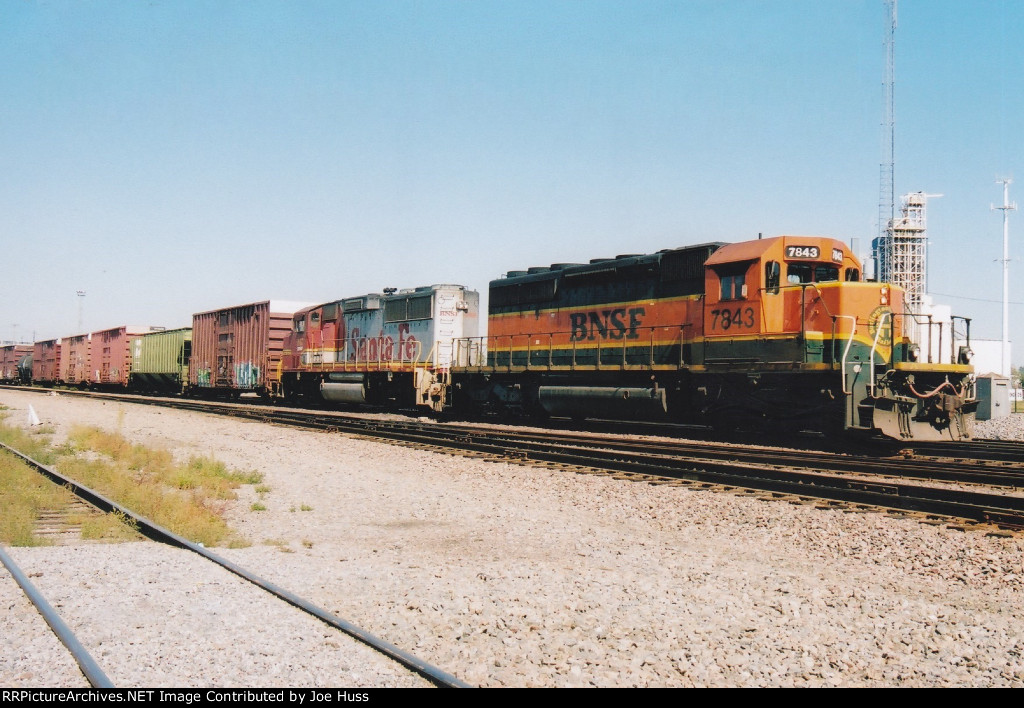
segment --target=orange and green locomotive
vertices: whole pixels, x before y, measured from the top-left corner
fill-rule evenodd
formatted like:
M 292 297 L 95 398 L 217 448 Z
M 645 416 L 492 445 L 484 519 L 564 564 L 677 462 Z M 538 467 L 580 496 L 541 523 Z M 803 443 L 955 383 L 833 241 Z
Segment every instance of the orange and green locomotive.
M 456 341 L 450 402 L 462 411 L 507 410 L 577 417 L 656 417 L 723 425 L 875 432 L 902 439 L 932 440 L 970 438 L 974 409 L 973 369 L 966 361 L 969 341 L 945 363 L 918 362 L 920 349 L 907 336 L 914 313 L 905 311 L 903 291 L 888 284 L 864 281 L 861 263 L 843 242 L 824 237 L 784 236 L 733 244 L 717 243 L 511 272 L 490 284 L 487 335 Z

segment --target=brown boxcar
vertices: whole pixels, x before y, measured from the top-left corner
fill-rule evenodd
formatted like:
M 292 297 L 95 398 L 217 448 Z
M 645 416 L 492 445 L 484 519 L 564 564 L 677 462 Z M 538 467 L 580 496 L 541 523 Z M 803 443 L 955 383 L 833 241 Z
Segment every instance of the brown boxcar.
M 21 359 L 27 355 L 32 355 L 32 345 L 26 344 L 13 344 L 0 347 L 0 383 L 19 383 L 20 379 L 18 365 Z
M 60 351 L 60 360 L 58 376 L 58 381 L 65 384 L 85 386 L 89 382 L 90 360 L 90 334 L 79 334 L 62 339 Z
M 53 339 L 36 342 L 33 346 L 32 382 L 42 384 L 51 384 L 57 382 L 60 378 L 60 361 L 61 339 Z
M 291 329 L 294 312 L 313 304 L 282 301 L 264 301 L 195 314 L 193 318 L 192 355 L 189 371 L 190 387 L 196 393 L 216 393 L 238 395 L 243 392 L 253 392 L 267 396 L 281 395 L 281 358 L 284 339 Z
M 133 339 L 150 332 L 163 331 L 164 327 L 120 326 L 95 332 L 91 334 L 90 351 L 89 383 L 102 386 L 128 386 L 132 360 L 131 343 Z

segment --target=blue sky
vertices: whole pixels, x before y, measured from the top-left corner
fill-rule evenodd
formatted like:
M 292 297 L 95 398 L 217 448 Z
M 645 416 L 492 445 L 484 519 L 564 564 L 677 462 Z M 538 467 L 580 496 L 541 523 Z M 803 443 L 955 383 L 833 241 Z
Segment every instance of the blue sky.
M 77 290 L 85 290 L 84 331 L 130 323 L 181 326 L 196 312 L 265 298 L 322 301 L 381 289 L 455 281 L 482 290 L 505 270 L 718 240 L 733 241 L 785 233 L 820 234 L 867 244 L 876 233 L 881 147 L 884 6 L 881 0 L 469 1 L 52 1 L 0 0 L 0 244 L 0 339 L 64 336 L 78 330 Z M 997 176 L 1019 176 L 1010 193 L 1024 202 L 1024 5 L 1016 0 L 900 0 L 896 46 L 896 191 L 942 193 L 930 206 L 931 290 L 975 322 L 974 335 L 1000 337 L 1002 215 L 988 208 L 1003 197 Z M 1011 214 L 1011 274 L 1024 274 L 1024 213 Z M 1010 327 L 1024 329 L 1024 305 L 1013 306 Z M 1024 289 L 1014 282 L 1010 300 L 1024 301 Z

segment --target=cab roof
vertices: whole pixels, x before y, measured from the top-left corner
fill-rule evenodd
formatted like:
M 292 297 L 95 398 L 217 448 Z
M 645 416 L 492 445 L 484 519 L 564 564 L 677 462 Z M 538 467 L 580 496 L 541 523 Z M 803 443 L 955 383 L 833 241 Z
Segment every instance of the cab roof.
M 845 255 L 851 255 L 848 247 L 842 242 L 828 237 L 816 236 L 784 235 L 774 237 L 724 245 L 708 258 L 705 265 L 710 266 L 722 264 L 760 260 L 766 253 L 777 248 L 780 250 L 786 245 L 815 246 L 833 248 L 842 248 Z M 823 249 L 822 253 L 828 253 Z

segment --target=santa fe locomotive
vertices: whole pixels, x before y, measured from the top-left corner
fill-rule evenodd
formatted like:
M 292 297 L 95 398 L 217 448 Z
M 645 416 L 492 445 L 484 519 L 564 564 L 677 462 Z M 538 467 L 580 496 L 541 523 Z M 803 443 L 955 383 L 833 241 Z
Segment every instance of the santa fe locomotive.
M 350 297 L 318 305 L 269 301 L 195 314 L 192 329 L 147 333 L 132 340 L 118 369 L 130 388 L 181 388 L 194 395 L 257 393 L 272 399 L 411 408 L 475 418 L 487 414 L 662 419 L 724 426 L 876 433 L 902 440 L 956 440 L 970 438 L 976 404 L 968 330 L 960 343 L 953 337 L 938 363 L 929 343 L 926 362 L 909 334 L 932 326 L 905 307 L 903 290 L 893 285 L 863 280 L 861 263 L 843 242 L 823 237 L 782 236 L 732 244 L 717 243 L 513 271 L 490 283 L 486 327 L 480 327 L 478 293 L 459 285 L 440 285 Z M 84 348 L 64 370 L 70 344 L 38 342 L 33 380 L 105 380 Z

